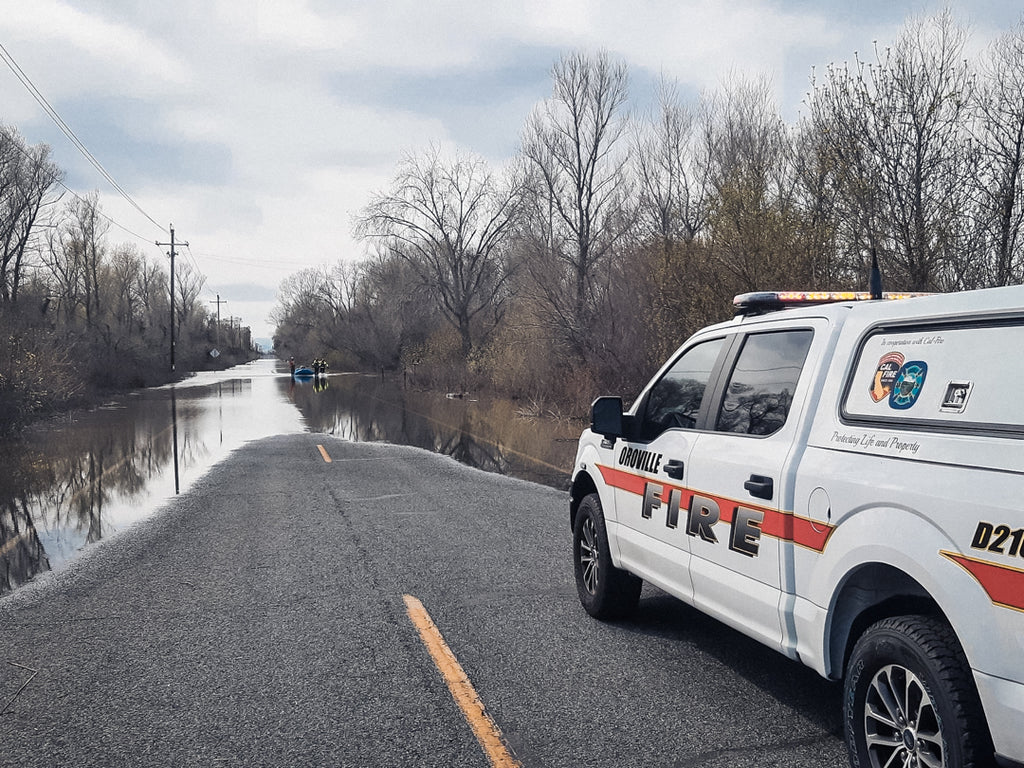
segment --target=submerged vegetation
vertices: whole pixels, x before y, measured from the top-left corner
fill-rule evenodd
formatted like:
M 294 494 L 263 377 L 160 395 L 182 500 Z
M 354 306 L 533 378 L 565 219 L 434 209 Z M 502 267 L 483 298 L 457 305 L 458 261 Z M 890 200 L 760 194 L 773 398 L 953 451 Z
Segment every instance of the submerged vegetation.
M 789 126 L 780 115 L 767 81 L 736 79 L 686 104 L 671 81 L 661 82 L 656 113 L 639 119 L 627 114 L 629 72 L 606 53 L 565 55 L 552 67 L 552 96 L 537 106 L 522 128 L 521 152 L 501 174 L 470 154 L 448 156 L 435 146 L 411 153 L 398 165 L 392 185 L 369 200 L 354 224 L 371 255 L 293 274 L 280 288 L 275 348 L 303 359 L 329 351 L 332 367 L 394 372 L 419 384 L 451 390 L 489 388 L 539 408 L 577 412 L 602 391 L 635 392 L 659 363 L 695 329 L 731 315 L 731 297 L 745 291 L 780 289 L 866 289 L 872 254 L 881 262 L 888 290 L 954 291 L 1023 282 L 1024 272 L 1024 25 L 1020 24 L 972 61 L 967 32 L 946 12 L 908 23 L 892 46 L 814 75 L 799 121 Z

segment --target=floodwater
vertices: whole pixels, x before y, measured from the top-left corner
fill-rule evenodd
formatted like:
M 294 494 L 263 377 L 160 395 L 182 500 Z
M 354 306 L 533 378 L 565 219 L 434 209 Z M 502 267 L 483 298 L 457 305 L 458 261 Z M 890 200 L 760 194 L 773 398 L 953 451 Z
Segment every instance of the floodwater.
M 0 443 L 0 595 L 13 590 L 41 573 L 61 568 L 89 546 L 151 515 L 176 494 L 185 491 L 216 463 L 247 442 L 274 435 L 307 432 L 329 434 L 349 441 L 374 441 L 410 445 L 449 455 L 461 462 L 489 471 L 515 476 L 559 488 L 567 488 L 580 423 L 523 417 L 511 401 L 448 397 L 443 394 L 413 391 L 363 374 L 333 374 L 318 380 L 292 380 L 281 361 L 263 359 L 225 371 L 200 374 L 174 385 L 135 392 L 93 410 L 77 412 L 34 427 L 16 442 Z

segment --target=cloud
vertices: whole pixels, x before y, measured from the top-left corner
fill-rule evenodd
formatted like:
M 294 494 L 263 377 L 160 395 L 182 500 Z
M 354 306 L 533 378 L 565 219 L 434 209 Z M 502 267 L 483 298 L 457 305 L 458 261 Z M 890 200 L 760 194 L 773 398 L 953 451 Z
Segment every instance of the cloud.
M 496 159 L 504 158 L 516 151 L 518 144 L 518 127 L 524 122 L 533 104 L 550 90 L 550 70 L 560 52 L 552 48 L 505 45 L 491 52 L 487 59 L 474 65 L 457 65 L 441 71 L 431 69 L 420 72 L 345 70 L 332 76 L 331 90 L 340 101 L 367 106 L 375 104 L 374 119 L 383 117 L 384 113 L 419 116 L 432 120 L 431 134 L 418 133 L 426 139 L 421 144 L 449 139 L 462 146 Z M 358 136 L 368 136 L 360 129 L 353 132 Z M 393 148 L 402 142 L 389 142 Z
M 249 301 L 253 302 L 266 301 L 272 301 L 276 300 L 277 294 L 276 290 L 263 284 L 255 283 L 231 283 L 220 286 L 220 289 L 236 297 L 237 301 Z
M 559 55 L 574 49 L 606 49 L 629 65 L 634 105 L 639 111 L 654 102 L 654 86 L 661 74 L 677 80 L 686 98 L 717 88 L 731 73 L 771 77 L 785 118 L 794 119 L 812 67 L 851 58 L 854 50 L 868 51 L 873 40 L 892 41 L 906 19 L 907 6 L 886 0 L 722 0 L 512 0 L 499 4 L 467 0 L 388 0 L 369 4 L 360 0 L 180 0 L 171 4 L 143 0 L 36 0 L 11 4 L 0 17 L 0 40 L 105 167 L 157 221 L 173 221 L 214 290 L 262 336 L 270 336 L 268 298 L 284 278 L 302 268 L 360 255 L 363 246 L 351 238 L 351 217 L 389 183 L 402 154 L 436 144 L 477 152 L 499 167 L 518 149 L 520 133 L 531 108 L 551 93 L 550 70 Z M 48 141 L 72 185 L 82 192 L 99 187 L 105 212 L 148 241 L 167 239 L 101 180 L 8 72 L 0 71 L 4 122 L 18 127 L 29 142 Z M 1018 19 L 1021 10 L 1002 0 L 954 0 L 954 13 L 975 25 L 977 46 Z M 920 0 L 914 12 L 936 12 L 944 0 Z M 249 298 L 262 285 L 263 299 Z
M 302 0 L 258 0 L 255 4 L 256 24 L 256 39 L 261 44 L 277 45 L 284 50 L 333 50 L 353 43 L 361 33 L 358 25 L 345 15 L 329 15 L 323 12 L 318 13 L 310 8 L 309 3 Z
M 188 82 L 192 74 L 185 61 L 170 48 L 132 26 L 109 20 L 97 14 L 81 10 L 73 4 L 56 0 L 34 0 L 13 12 L 8 8 L 2 25 L 7 39 L 18 49 L 23 47 L 15 43 L 31 43 L 34 51 L 18 60 L 49 60 L 53 65 L 50 71 L 61 70 L 62 77 L 49 78 L 47 96 L 57 97 L 82 87 L 95 86 L 115 81 L 137 92 L 162 93 L 170 86 L 180 86 Z M 116 71 L 120 75 L 90 82 L 89 78 L 97 74 L 113 75 Z M 61 52 L 59 60 L 53 57 L 53 51 Z

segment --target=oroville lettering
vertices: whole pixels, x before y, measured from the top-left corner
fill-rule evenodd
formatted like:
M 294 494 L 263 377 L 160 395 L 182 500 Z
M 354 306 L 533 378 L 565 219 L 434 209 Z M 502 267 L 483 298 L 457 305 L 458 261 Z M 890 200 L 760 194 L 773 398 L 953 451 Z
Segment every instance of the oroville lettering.
M 618 461 L 620 466 L 635 469 L 642 472 L 651 473 L 655 473 L 659 471 L 662 458 L 662 454 L 629 447 L 625 446 L 621 452 Z
M 728 541 L 728 548 L 752 558 L 758 555 L 764 511 L 737 505 L 733 511 Z M 717 500 L 693 493 L 686 511 L 685 529 L 687 534 L 710 543 L 718 543 L 715 527 L 721 520 L 721 509 Z M 651 520 L 654 511 L 665 506 L 666 512 L 665 525 L 673 530 L 678 527 L 683 495 L 682 489 L 648 481 L 645 486 L 641 513 L 643 518 Z M 668 499 L 663 498 L 668 489 Z

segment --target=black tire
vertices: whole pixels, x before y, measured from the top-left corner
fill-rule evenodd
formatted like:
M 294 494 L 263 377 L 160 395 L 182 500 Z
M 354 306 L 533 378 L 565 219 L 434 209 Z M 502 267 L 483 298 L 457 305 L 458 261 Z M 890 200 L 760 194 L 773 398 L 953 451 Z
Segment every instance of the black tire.
M 642 580 L 633 574 L 613 566 L 608 545 L 608 541 L 601 503 L 596 493 L 591 493 L 582 500 L 577 511 L 573 534 L 573 557 L 575 580 L 580 601 L 587 613 L 600 620 L 612 620 L 625 618 L 634 612 L 638 603 L 642 587 Z
M 895 616 L 875 623 L 858 639 L 850 658 L 844 682 L 844 732 L 851 765 L 855 768 L 880 768 L 884 766 L 913 766 L 923 768 L 980 768 L 994 765 L 993 749 L 976 688 L 960 644 L 948 624 L 932 616 Z

